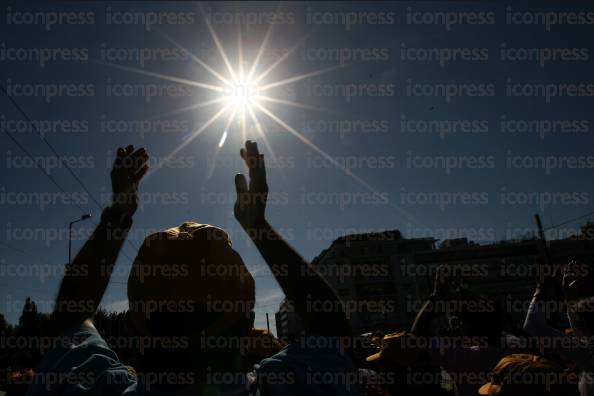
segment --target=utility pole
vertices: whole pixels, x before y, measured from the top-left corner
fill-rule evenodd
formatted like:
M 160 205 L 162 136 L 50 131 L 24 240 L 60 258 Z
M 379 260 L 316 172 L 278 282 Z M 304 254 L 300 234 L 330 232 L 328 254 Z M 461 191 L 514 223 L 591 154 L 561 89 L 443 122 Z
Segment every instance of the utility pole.
M 538 271 L 538 280 L 541 286 L 545 284 L 545 276 L 551 277 L 555 275 L 555 270 L 549 248 L 539 214 L 535 214 L 535 221 L 538 229 L 540 244 L 541 242 L 541 251 L 544 258 L 544 264 L 539 266 Z M 551 312 L 547 321 L 554 327 L 558 327 L 564 320 L 558 312 Z M 547 291 L 549 294 L 547 298 L 553 298 L 557 301 L 562 301 L 561 291 L 559 289 L 557 285 L 548 285 L 553 289 Z
M 551 258 L 546 239 L 539 214 L 535 214 L 535 221 L 538 229 L 539 239 L 541 243 L 541 247 L 544 258 L 544 261 L 547 266 L 549 266 L 549 271 L 552 270 L 552 262 Z M 542 266 L 539 270 L 539 280 L 541 283 L 544 282 L 544 276 L 543 269 Z
M 270 329 L 269 318 L 268 312 L 266 312 L 266 316 L 267 328 L 268 333 L 270 333 Z

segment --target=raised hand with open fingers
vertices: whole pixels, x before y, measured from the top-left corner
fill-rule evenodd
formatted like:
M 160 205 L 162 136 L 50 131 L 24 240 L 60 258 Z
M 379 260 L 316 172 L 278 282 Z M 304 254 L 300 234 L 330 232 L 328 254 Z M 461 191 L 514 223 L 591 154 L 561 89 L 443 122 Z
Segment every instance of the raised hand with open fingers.
M 234 208 L 234 213 L 236 218 L 244 229 L 253 229 L 265 223 L 265 209 L 267 200 L 268 188 L 266 180 L 266 173 L 263 153 L 260 154 L 256 143 L 248 140 L 245 145 L 240 151 L 240 156 L 244 159 L 249 171 L 249 187 L 244 174 L 237 174 L 235 177 L 235 182 L 237 194 L 237 199 Z
M 130 145 L 125 148 L 118 148 L 116 158 L 111 172 L 111 176 L 113 196 L 113 206 L 125 213 L 130 215 L 134 214 L 138 206 L 138 186 L 141 179 L 146 173 L 148 169 L 148 163 L 149 156 L 144 148 L 134 149 L 134 146 Z

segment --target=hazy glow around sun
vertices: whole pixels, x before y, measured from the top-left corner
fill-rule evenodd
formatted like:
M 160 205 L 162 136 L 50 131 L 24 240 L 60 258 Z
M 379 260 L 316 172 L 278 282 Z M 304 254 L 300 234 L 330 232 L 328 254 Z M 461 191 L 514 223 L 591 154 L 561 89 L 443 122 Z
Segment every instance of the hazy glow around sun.
M 258 86 L 252 79 L 242 78 L 241 80 L 235 81 L 225 87 L 225 104 L 230 106 L 232 111 L 236 111 L 240 112 L 245 111 L 252 111 L 258 103 Z
M 271 64 L 261 70 L 260 60 L 267 46 L 274 25 L 270 25 L 254 58 L 248 63 L 249 69 L 244 71 L 244 64 L 241 27 L 238 28 L 238 52 L 237 67 L 233 67 L 223 46 L 208 19 L 205 16 L 204 21 L 225 67 L 218 71 L 197 57 L 165 33 L 157 30 L 164 38 L 187 53 L 196 64 L 216 78 L 217 82 L 213 84 L 164 74 L 107 62 L 98 62 L 106 65 L 123 70 L 207 90 L 215 93 L 215 98 L 176 110 L 172 113 L 187 111 L 213 106 L 218 108 L 212 116 L 171 152 L 158 163 L 148 175 L 159 169 L 176 154 L 207 129 L 212 127 L 218 119 L 225 118 L 223 131 L 215 152 L 216 156 L 230 136 L 234 134 L 235 130 L 233 121 L 237 119 L 242 142 L 246 139 L 249 133 L 257 132 L 274 160 L 274 153 L 265 133 L 265 129 L 258 116 L 263 115 L 334 165 L 369 191 L 379 193 L 362 178 L 356 175 L 276 114 L 272 106 L 288 106 L 313 111 L 328 112 L 324 109 L 273 95 L 276 88 L 318 76 L 344 67 L 346 65 L 340 64 L 271 82 L 264 82 L 273 71 L 290 57 L 292 53 L 304 44 L 309 35 L 305 36 Z M 419 224 L 417 220 L 397 205 L 390 202 L 391 205 L 412 222 Z

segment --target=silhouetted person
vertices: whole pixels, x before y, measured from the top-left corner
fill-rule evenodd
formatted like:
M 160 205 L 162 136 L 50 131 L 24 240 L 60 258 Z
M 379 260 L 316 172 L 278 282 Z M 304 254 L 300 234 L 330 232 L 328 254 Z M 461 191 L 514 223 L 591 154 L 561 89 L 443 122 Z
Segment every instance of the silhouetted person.
M 239 151 L 249 170 L 250 185 L 242 174 L 236 175 L 235 181 L 237 193 L 237 201 L 234 208 L 235 216 L 257 247 L 284 293 L 287 300 L 291 302 L 295 312 L 301 319 L 303 327 L 302 337 L 287 346 L 275 355 L 262 361 L 258 373 L 258 387 L 265 395 L 327 395 L 358 394 L 358 383 L 351 383 L 356 374 L 356 369 L 349 353 L 344 353 L 342 349 L 342 341 L 351 337 L 350 325 L 343 310 L 341 302 L 335 292 L 321 276 L 295 251 L 269 223 L 264 215 L 268 191 L 264 158 L 259 152 L 256 143 L 247 140 L 245 148 Z M 321 307 L 335 307 L 330 310 Z
M 460 299 L 459 295 L 451 291 L 452 280 L 444 276 L 443 267 L 439 267 L 436 273 L 433 291 L 428 300 L 418 314 L 411 330 L 416 336 L 427 338 L 428 349 L 432 362 L 444 368 L 456 384 L 457 394 L 463 396 L 476 396 L 481 383 L 477 379 L 483 377 L 492 370 L 502 357 L 520 351 L 517 345 L 517 338 L 509 334 L 503 333 L 503 316 L 493 301 L 485 299 Z M 445 316 L 446 306 L 452 306 L 458 318 L 458 330 L 445 335 L 438 333 L 438 318 Z
M 580 396 L 576 385 L 577 379 L 575 374 L 559 363 L 547 359 L 541 356 L 526 354 L 514 354 L 502 358 L 490 375 L 490 380 L 479 389 L 479 394 L 485 396 L 523 396 L 530 395 L 553 396 Z
M 382 384 L 388 395 L 399 396 L 411 396 L 424 395 L 445 396 L 454 394 L 442 388 L 442 377 L 440 367 L 432 362 L 427 349 L 418 338 L 409 332 L 402 331 L 387 334 L 383 337 L 380 351 L 366 358 L 367 362 L 371 364 L 382 377 Z
M 242 395 L 249 391 L 265 395 L 298 395 L 357 394 L 356 384 L 340 382 L 355 369 L 349 355 L 341 353 L 341 346 L 327 343 L 350 336 L 350 327 L 335 292 L 283 239 L 264 218 L 267 195 L 264 160 L 255 143 L 248 141 L 241 154 L 249 169 L 250 183 L 241 175 L 236 176 L 237 200 L 234 211 L 237 219 L 255 243 L 287 297 L 303 320 L 305 332 L 299 342 L 289 345 L 273 356 L 263 360 L 255 374 L 248 377 L 244 371 L 244 357 L 250 350 L 244 346 L 253 328 L 255 292 L 254 282 L 238 253 L 233 250 L 228 235 L 218 227 L 190 222 L 146 237 L 134 262 L 128 282 L 128 297 L 132 324 L 143 343 L 137 371 L 125 366 L 96 331 L 92 320 L 109 282 L 115 261 L 131 226 L 138 199 L 138 184 L 147 170 L 148 156 L 144 149 L 134 150 L 133 146 L 118 150 L 112 173 L 113 204 L 104 210 L 99 224 L 67 270 L 61 285 L 52 319 L 54 331 L 62 336 L 60 345 L 45 356 L 29 394 L 100 394 L 104 395 L 177 394 Z M 330 303 L 337 308 L 330 312 L 312 309 L 312 302 Z
M 592 342 L 594 335 L 594 277 L 589 266 L 582 263 L 570 262 L 566 267 L 563 274 L 562 287 L 563 294 L 561 298 L 555 295 L 555 278 L 551 276 L 545 276 L 541 279 L 537 279 L 537 286 L 527 314 L 525 319 L 524 328 L 526 332 L 543 340 L 543 344 L 548 348 L 544 351 L 553 354 L 568 362 L 575 364 L 580 373 L 579 390 L 582 396 L 594 396 L 594 349 Z M 558 314 L 566 306 L 566 312 L 573 334 L 568 335 L 548 324 L 547 315 L 551 313 L 547 311 L 546 306 L 552 306 Z

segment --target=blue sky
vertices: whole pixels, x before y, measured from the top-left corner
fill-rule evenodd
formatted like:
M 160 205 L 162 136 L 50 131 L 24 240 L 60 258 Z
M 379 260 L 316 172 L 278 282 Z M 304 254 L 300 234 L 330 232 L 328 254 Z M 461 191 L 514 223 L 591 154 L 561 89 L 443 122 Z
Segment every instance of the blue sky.
M 270 219 L 306 258 L 311 259 L 340 235 L 356 231 L 400 229 L 405 236 L 467 237 L 486 243 L 531 231 L 533 213 L 540 213 L 546 227 L 592 211 L 592 83 L 592 9 L 581 5 L 555 6 L 424 2 L 306 3 L 204 3 L 203 7 L 233 65 L 238 63 L 238 26 L 242 31 L 244 53 L 249 65 L 264 37 L 273 12 L 279 12 L 259 71 L 302 39 L 299 48 L 265 78 L 268 83 L 345 63 L 344 67 L 274 89 L 274 96 L 308 105 L 315 109 L 269 104 L 276 115 L 357 176 L 352 178 L 262 113 L 257 114 L 277 162 L 251 124 L 247 137 L 257 139 L 268 159 L 271 200 L 268 211 Z M 96 199 L 105 205 L 114 148 L 128 144 L 145 147 L 157 163 L 183 143 L 221 107 L 211 106 L 170 114 L 209 98 L 208 91 L 108 66 L 101 61 L 195 81 L 214 83 L 214 77 L 186 56 L 168 60 L 158 49 L 175 49 L 155 28 L 167 34 L 222 74 L 228 73 L 203 21 L 198 5 L 191 3 L 160 4 L 139 2 L 97 3 L 43 5 L 11 3 L 0 7 L 0 79 L 32 120 L 44 120 L 46 139 L 62 154 Z M 36 199 L 59 191 L 24 156 L 3 132 L 0 136 L 1 295 L 0 312 L 15 323 L 25 298 L 30 295 L 42 309 L 50 306 L 58 287 L 61 269 L 67 258 L 67 224 L 82 214 L 73 201 L 98 218 L 99 210 L 33 130 L 22 130 L 22 117 L 4 95 L 0 96 L 0 124 L 49 169 L 52 176 L 71 194 L 51 196 L 45 205 Z M 125 280 L 137 247 L 147 233 L 188 221 L 215 224 L 229 231 L 237 249 L 257 279 L 257 326 L 265 326 L 264 312 L 275 313 L 283 294 L 233 217 L 234 174 L 244 170 L 238 155 L 242 135 L 234 121 L 224 145 L 213 160 L 226 123 L 221 118 L 178 152 L 172 162 L 152 174 L 142 183 L 143 202 L 103 303 L 107 307 L 120 310 L 125 304 Z M 76 251 L 94 225 L 94 220 L 77 224 L 73 246 Z M 78 49 L 78 55 L 53 54 L 50 60 L 40 61 L 34 49 Z M 135 47 L 154 54 L 141 62 L 135 55 Z M 427 123 L 442 121 L 441 130 L 423 130 Z M 507 60 L 515 48 L 527 56 L 519 60 Z M 15 49 L 27 49 L 25 58 L 14 59 Z M 78 23 L 67 22 L 66 13 L 75 13 Z M 578 224 L 568 224 L 560 232 L 572 232 Z M 543 97 L 538 93 L 545 89 L 558 94 Z M 129 54 L 124 59 L 109 54 Z

